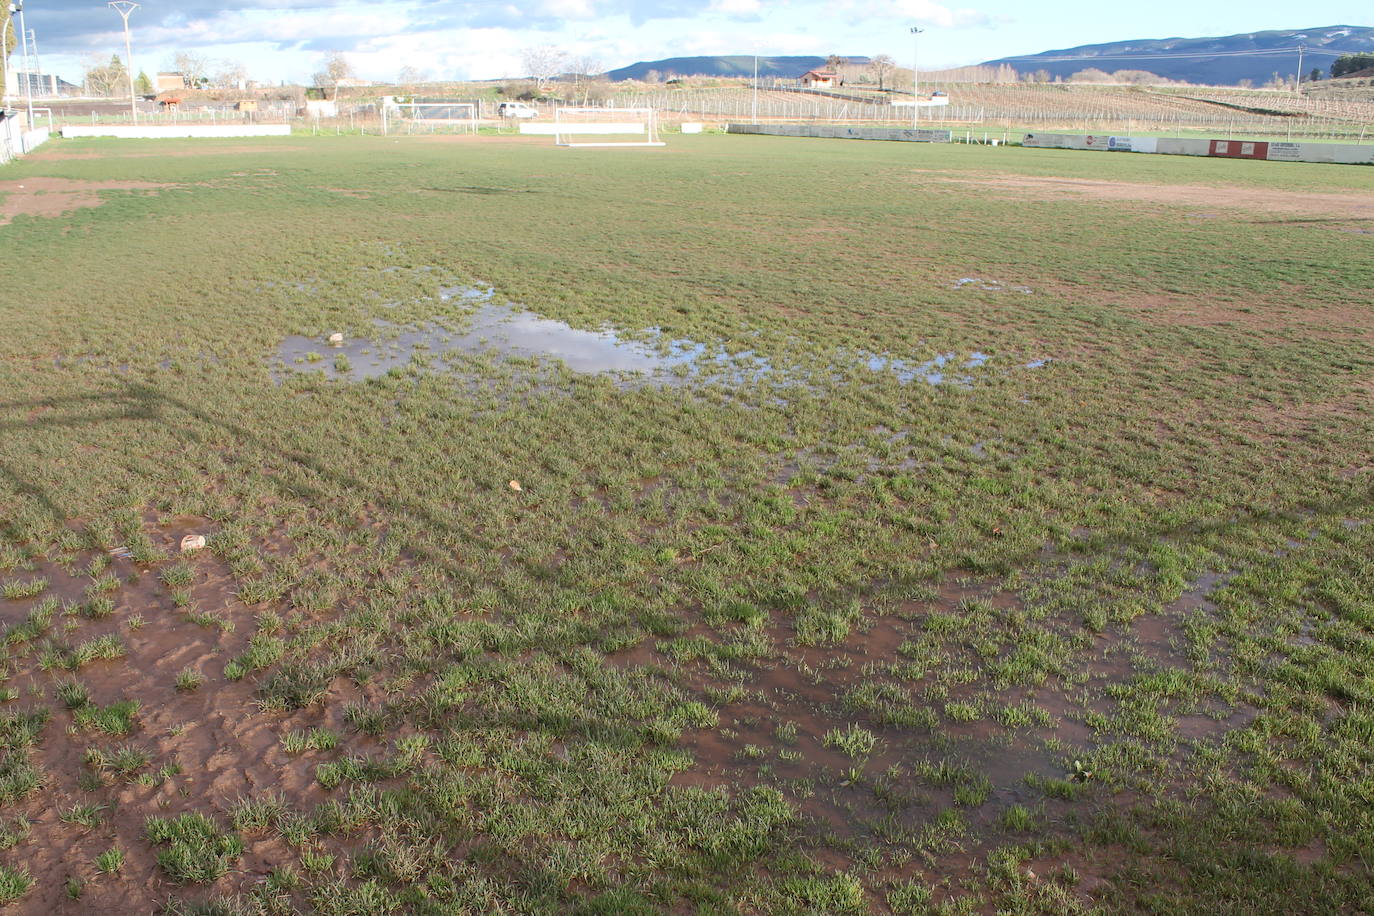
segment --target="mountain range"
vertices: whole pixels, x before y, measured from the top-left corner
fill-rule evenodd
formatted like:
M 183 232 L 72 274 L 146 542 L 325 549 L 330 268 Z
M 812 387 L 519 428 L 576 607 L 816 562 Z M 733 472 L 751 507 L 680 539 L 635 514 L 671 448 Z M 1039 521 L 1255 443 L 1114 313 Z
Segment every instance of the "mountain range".
M 1246 79 L 1259 86 L 1271 80 L 1275 73 L 1290 80 L 1298 71 L 1298 46 L 1303 46 L 1302 78 L 1307 80 L 1313 68 L 1328 72 L 1332 62 L 1345 54 L 1374 52 L 1374 27 L 1339 26 L 1255 32 L 1221 37 L 1148 39 L 1096 44 L 986 61 L 985 65 L 1009 64 L 1022 73 L 1046 70 L 1051 76 L 1066 77 L 1090 67 L 1109 72 L 1120 70 L 1144 70 L 1169 79 L 1209 85 L 1237 85 Z
M 1118 70 L 1144 70 L 1169 79 L 1211 85 L 1235 85 L 1247 80 L 1258 86 L 1270 81 L 1275 73 L 1289 79 L 1298 71 L 1298 45 L 1304 46 L 1302 68 L 1304 81 L 1315 68 L 1327 73 L 1333 60 L 1348 53 L 1374 53 L 1374 27 L 1339 26 L 1255 32 L 1221 37 L 1147 39 L 1095 44 L 986 61 L 987 66 L 1012 65 L 1020 74 L 1045 71 L 1053 77 L 1066 77 L 1090 67 L 1110 72 Z M 608 72 L 610 80 L 643 79 L 653 72 L 666 79 L 675 76 L 753 76 L 755 58 L 751 55 L 670 58 L 640 62 Z M 826 58 L 810 56 L 758 57 L 759 75 L 795 78 L 826 63 Z M 868 61 L 866 57 L 850 57 L 855 64 Z
M 727 56 L 679 57 L 653 61 L 642 61 L 608 72 L 607 76 L 612 80 L 641 80 L 651 73 L 656 73 L 664 78 L 676 76 L 711 76 L 750 77 L 754 74 L 755 58 L 752 54 Z M 825 67 L 827 58 L 815 56 L 759 56 L 758 60 L 758 72 L 761 77 L 798 78 L 810 70 Z M 849 61 L 859 64 L 867 63 L 868 57 L 849 57 Z

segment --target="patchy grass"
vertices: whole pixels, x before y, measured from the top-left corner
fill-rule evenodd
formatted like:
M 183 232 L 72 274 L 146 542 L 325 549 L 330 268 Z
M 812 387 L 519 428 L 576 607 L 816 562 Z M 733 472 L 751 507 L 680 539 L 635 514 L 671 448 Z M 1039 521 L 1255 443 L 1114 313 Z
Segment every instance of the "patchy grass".
M 1371 480 L 1374 272 L 1359 214 L 1314 218 L 1294 208 L 1369 197 L 1374 171 L 1346 167 L 735 137 L 676 138 L 662 154 L 573 155 L 538 142 L 300 137 L 250 154 L 234 144 L 59 143 L 94 158 L 26 158 L 6 175 L 160 182 L 158 195 L 110 191 L 103 205 L 55 219 L 21 215 L 6 227 L 11 281 L 27 293 L 0 304 L 0 555 L 4 701 L 0 716 L 0 836 L 31 872 L 0 871 L 0 885 L 61 898 L 69 831 L 91 835 L 72 860 L 98 864 L 81 900 L 95 900 L 121 851 L 124 874 L 160 874 L 129 906 L 191 912 L 830 912 L 1357 911 L 1374 893 L 1365 859 L 1374 831 L 1367 795 L 1374 735 Z M 581 373 L 540 354 L 455 348 L 480 304 L 466 286 L 589 333 L 608 329 L 667 359 L 700 354 L 655 378 Z M 299 364 L 276 355 L 293 334 L 309 340 Z M 184 533 L 207 534 L 206 550 L 180 555 Z M 209 902 L 174 885 L 217 882 Z

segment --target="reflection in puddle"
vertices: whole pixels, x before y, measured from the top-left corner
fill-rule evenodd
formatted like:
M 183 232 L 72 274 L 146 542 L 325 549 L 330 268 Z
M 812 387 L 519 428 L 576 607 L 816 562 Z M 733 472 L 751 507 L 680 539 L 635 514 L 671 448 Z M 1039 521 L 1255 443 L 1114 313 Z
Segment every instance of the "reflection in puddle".
M 521 358 L 547 357 L 560 360 L 572 371 L 594 374 L 613 373 L 663 374 L 675 366 L 692 362 L 705 349 L 698 344 L 674 342 L 665 354 L 643 343 L 623 340 L 611 331 L 586 331 L 509 306 L 490 303 L 491 291 L 472 288 L 449 288 L 440 293 L 443 300 L 484 303 L 468 315 L 467 326 L 459 331 L 436 322 L 405 328 L 379 321 L 377 339 L 350 339 L 335 347 L 315 338 L 296 336 L 285 339 L 277 351 L 289 370 L 323 370 L 328 377 L 361 380 L 377 377 L 409 363 L 420 351 L 433 358 L 452 354 L 490 353 Z
M 867 358 L 867 366 L 874 371 L 892 371 L 901 382 L 908 383 L 919 379 L 933 385 L 952 384 L 967 386 L 972 384 L 972 376 L 966 374 L 950 375 L 951 370 L 962 368 L 971 369 L 983 366 L 991 357 L 987 354 L 976 351 L 961 363 L 955 353 L 941 354 L 926 362 L 917 364 L 907 360 L 872 355 Z
M 522 359 L 554 358 L 574 372 L 593 374 L 633 374 L 660 385 L 689 378 L 737 385 L 772 380 L 784 385 L 819 383 L 824 377 L 805 370 L 779 371 L 767 359 L 749 350 L 735 355 L 708 351 L 707 345 L 682 338 L 657 345 L 624 338 L 612 330 L 586 331 L 495 300 L 493 288 L 458 285 L 441 287 L 437 301 L 471 309 L 459 319 L 462 325 L 451 325 L 446 319 L 406 327 L 377 319 L 375 338 L 349 338 L 334 346 L 322 339 L 300 336 L 286 337 L 276 352 L 283 365 L 275 374 L 279 383 L 287 371 L 318 371 L 329 377 L 363 381 L 409 365 L 417 356 L 430 360 L 463 354 L 485 354 Z M 924 362 L 851 351 L 845 360 L 877 372 L 890 372 L 902 383 L 921 381 L 934 385 L 972 386 L 974 376 L 968 371 L 983 367 L 992 357 L 979 351 L 963 357 L 947 352 Z

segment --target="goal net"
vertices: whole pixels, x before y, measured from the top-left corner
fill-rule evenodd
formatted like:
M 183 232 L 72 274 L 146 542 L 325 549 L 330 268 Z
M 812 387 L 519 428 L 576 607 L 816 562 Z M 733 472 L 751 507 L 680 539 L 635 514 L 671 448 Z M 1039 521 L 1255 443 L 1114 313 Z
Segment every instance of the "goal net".
M 657 113 L 651 108 L 557 108 L 552 123 L 526 123 L 521 125 L 521 133 L 552 135 L 557 145 L 567 147 L 645 147 L 666 145 L 659 138 Z
M 386 131 L 404 133 L 477 133 L 479 117 L 478 106 L 476 102 L 439 101 L 435 102 L 397 102 L 383 107 L 383 115 L 387 120 Z

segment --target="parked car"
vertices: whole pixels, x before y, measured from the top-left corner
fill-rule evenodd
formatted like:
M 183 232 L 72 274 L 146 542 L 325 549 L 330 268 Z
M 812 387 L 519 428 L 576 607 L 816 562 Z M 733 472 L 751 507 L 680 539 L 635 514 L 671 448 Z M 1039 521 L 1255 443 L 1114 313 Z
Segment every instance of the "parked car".
M 498 107 L 497 112 L 500 117 L 507 118 L 533 118 L 538 116 L 538 111 L 534 108 L 522 102 L 501 102 Z

